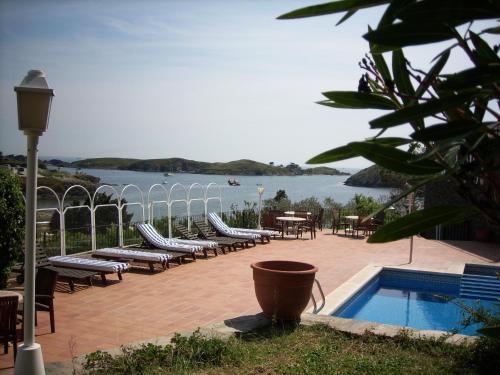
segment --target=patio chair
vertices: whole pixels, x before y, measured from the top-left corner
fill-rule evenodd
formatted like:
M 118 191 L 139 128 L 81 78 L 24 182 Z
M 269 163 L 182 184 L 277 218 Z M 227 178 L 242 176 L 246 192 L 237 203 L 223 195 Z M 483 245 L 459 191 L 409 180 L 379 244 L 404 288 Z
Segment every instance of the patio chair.
M 350 226 L 350 224 L 341 218 L 340 212 L 338 209 L 334 208 L 332 210 L 332 234 L 336 234 L 341 229 L 343 229 L 345 233 L 347 230 Z
M 268 212 L 264 213 L 262 223 L 262 228 L 265 230 L 270 230 L 275 231 L 281 234 L 283 230 L 283 226 L 277 222 L 276 218 L 279 217 L 284 216 L 284 211 L 280 210 L 269 210 Z
M 317 215 L 313 214 L 306 218 L 306 221 L 298 224 L 300 234 L 302 238 L 302 235 L 303 231 L 309 231 L 312 239 L 316 238 L 316 229 Z
M 324 209 L 325 208 L 321 207 L 318 212 L 316 220 L 316 223 L 318 230 L 322 231 L 324 216 Z
M 190 255 L 194 261 L 196 258 L 196 252 L 202 252 L 206 258 L 208 257 L 207 246 L 193 241 L 182 240 L 182 241 L 166 238 L 159 233 L 154 226 L 148 223 L 136 224 L 136 227 L 143 238 L 146 244 L 158 249 L 173 251 Z M 216 247 L 216 243 L 212 242 L 212 247 Z
M 118 260 L 116 261 L 125 260 L 140 263 L 144 263 L 148 264 L 150 271 L 154 273 L 154 264 L 159 263 L 164 271 L 169 266 L 169 262 L 172 257 L 170 254 L 164 253 L 151 252 L 134 250 L 122 248 L 104 248 L 102 249 L 98 249 L 92 252 L 92 257 L 96 258 L 100 258 L 108 260 Z
M 107 283 L 106 275 L 116 273 L 119 279 L 122 280 L 122 272 L 126 271 L 130 266 L 125 262 L 114 262 L 74 256 L 54 256 L 48 258 L 49 262 L 54 266 L 63 268 L 67 268 L 81 270 L 93 271 L 99 274 L 105 286 Z
M 260 239 L 263 244 L 265 239 L 270 243 L 270 237 L 273 236 L 275 237 L 280 234 L 279 232 L 270 230 L 264 230 L 241 228 L 233 228 L 226 225 L 218 215 L 214 212 L 208 214 L 208 219 L 210 222 L 218 232 L 224 235 L 238 237 L 242 235 L 253 235 L 252 239 Z
M 37 243 L 36 248 L 35 269 L 44 268 L 50 269 L 58 273 L 58 281 L 62 282 L 67 281 L 71 292 L 74 292 L 75 288 L 75 281 L 84 281 L 90 286 L 92 286 L 92 280 L 93 276 L 100 274 L 96 271 L 72 269 L 53 266 L 49 260 L 46 251 Z M 16 281 L 21 284 L 24 282 L 24 262 L 15 266 L 11 271 L 15 273 L 19 273 L 16 278 Z
M 223 236 L 217 236 L 217 232 L 212 229 L 209 224 L 206 223 L 202 220 L 194 220 L 193 223 L 198 230 L 200 235 L 203 239 L 215 241 L 220 244 L 224 244 L 228 246 L 236 252 L 238 246 L 242 248 L 248 247 L 249 240 L 238 238 L 234 238 Z
M 177 230 L 181 235 L 181 239 L 187 239 L 185 240 L 195 241 L 203 243 L 207 242 L 209 242 L 200 238 L 197 234 L 195 234 L 190 231 L 189 231 L 187 227 L 181 224 L 175 224 L 175 227 Z M 229 243 L 219 243 L 218 241 L 214 240 L 209 240 L 210 242 L 214 242 L 218 244 L 216 249 L 215 247 L 214 249 L 214 253 L 216 257 L 217 255 L 217 249 L 219 247 L 224 255 L 226 253 L 226 249 L 231 250 L 233 246 Z
M 8 354 L 8 348 L 9 342 L 13 342 L 13 350 L 14 362 L 17 355 L 17 344 L 18 340 L 22 340 L 22 330 L 17 328 L 18 297 L 19 296 L 5 296 L 0 298 L 0 342 L 2 342 L 4 347 L 4 354 Z
M 359 233 L 362 232 L 363 236 L 369 235 L 373 233 L 373 229 L 370 218 L 362 217 L 360 216 L 355 224 L 354 223 L 352 234 L 356 233 L 356 237 L 359 237 Z
M 47 268 L 42 267 L 37 270 L 35 281 L 35 324 L 37 324 L 37 312 L 42 311 L 49 312 L 51 332 L 55 334 L 55 324 L 54 303 L 53 303 L 58 274 L 58 272 Z M 22 308 L 20 308 L 21 312 Z

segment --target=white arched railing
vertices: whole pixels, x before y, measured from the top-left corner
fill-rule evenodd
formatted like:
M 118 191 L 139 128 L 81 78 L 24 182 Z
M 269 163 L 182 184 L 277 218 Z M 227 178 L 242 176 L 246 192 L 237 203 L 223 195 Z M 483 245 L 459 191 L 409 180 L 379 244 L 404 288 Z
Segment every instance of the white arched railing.
M 170 189 L 168 196 L 168 233 L 170 239 L 172 236 L 172 205 L 175 203 L 184 203 L 186 207 L 186 212 L 189 216 L 188 194 L 189 196 L 186 186 L 183 185 L 179 183 L 175 183 Z M 185 195 L 185 199 L 171 199 L 173 191 L 180 190 L 177 188 L 181 188 Z
M 63 245 L 63 239 L 62 232 L 63 234 L 62 213 L 61 215 L 62 211 L 63 208 L 61 204 L 61 200 L 59 198 L 57 194 L 52 188 L 44 186 L 41 186 L 37 187 L 37 192 L 41 190 L 47 190 L 52 193 L 52 194 L 55 198 L 57 202 L 57 207 L 37 208 L 37 212 L 41 212 L 54 211 L 58 213 L 59 217 L 60 244 L 60 251 L 61 255 L 65 255 L 65 248 Z M 35 224 L 39 224 L 38 220 Z
M 155 213 L 155 207 L 164 205 L 167 209 L 169 238 L 172 236 L 172 206 L 180 203 L 185 206 L 188 220 L 188 227 L 190 228 L 192 213 L 192 203 L 197 202 L 202 202 L 205 216 L 208 212 L 208 202 L 217 200 L 222 214 L 222 187 L 213 182 L 205 186 L 198 183 L 192 184 L 188 187 L 177 182 L 168 189 L 161 184 L 155 184 L 150 187 L 147 194 L 147 202 L 145 202 L 143 191 L 137 186 L 133 184 L 125 185 L 120 192 L 111 185 L 100 185 L 92 195 L 88 189 L 81 185 L 70 186 L 64 193 L 61 199 L 55 191 L 49 187 L 39 185 L 38 190 L 48 190 L 55 197 L 56 207 L 38 208 L 36 212 L 53 211 L 59 215 L 59 223 L 61 255 L 66 255 L 67 250 L 66 235 L 66 215 L 68 211 L 76 209 L 87 209 L 90 215 L 90 223 L 91 249 L 95 250 L 97 246 L 96 231 L 96 216 L 98 208 L 107 207 L 115 207 L 118 212 L 118 246 L 124 246 L 123 217 L 123 210 L 130 206 L 139 206 L 141 214 L 140 221 L 145 222 L 147 218 L 152 223 Z M 116 203 L 108 203 L 98 204 L 97 200 L 98 194 L 106 190 L 111 191 L 112 196 L 116 197 Z M 83 192 L 78 197 L 80 204 L 73 205 L 67 202 L 71 192 L 77 190 Z M 126 194 L 134 190 L 139 196 L 137 201 L 124 202 Z M 165 199 L 155 200 L 152 195 L 155 190 L 160 191 Z M 181 197 L 174 198 L 175 194 L 180 192 Z M 89 204 L 81 204 L 88 198 Z M 215 190 L 217 194 L 210 194 Z
M 123 246 L 123 239 L 121 207 L 121 201 L 122 203 L 121 197 L 113 186 L 109 185 L 100 185 L 96 190 L 93 195 L 92 200 L 93 205 L 92 218 L 93 221 L 92 224 L 95 228 L 96 226 L 95 221 L 97 209 L 101 207 L 116 207 L 118 214 L 118 228 L 119 246 Z M 117 203 L 97 204 L 96 206 L 96 198 L 101 191 L 107 189 L 111 189 L 115 197 L 117 197 Z M 97 236 L 93 236 L 92 241 L 92 248 L 94 251 L 97 247 L 96 240 L 97 242 Z M 97 234 L 97 227 L 96 232 Z
M 62 239 L 61 244 L 62 244 L 61 253 L 66 255 L 66 239 L 65 220 L 65 216 L 68 210 L 80 208 L 86 208 L 90 211 L 91 219 L 91 240 L 92 244 L 95 237 L 95 227 L 93 217 L 93 201 L 91 195 L 87 189 L 81 185 L 73 185 L 66 190 L 62 198 L 61 203 L 61 235 Z M 65 201 L 67 196 L 69 192 L 76 189 L 80 189 L 84 191 L 89 199 L 90 205 L 65 206 Z
M 222 209 L 222 187 L 219 185 L 215 183 L 209 183 L 206 188 L 205 191 L 205 223 L 207 223 L 208 209 L 208 204 L 210 200 L 217 200 L 219 201 L 220 209 L 220 214 L 222 218 L 223 207 Z M 211 188 L 217 188 L 219 193 L 218 196 L 209 197 L 209 192 Z
M 191 184 L 188 190 L 187 205 L 188 207 L 187 212 L 188 210 L 187 223 L 188 229 L 190 232 L 191 228 L 191 204 L 194 202 L 202 202 L 204 207 L 206 202 L 205 198 L 206 196 L 206 192 L 204 188 L 201 184 L 197 183 L 192 183 L 194 184 Z M 193 189 L 197 189 L 202 191 L 201 192 L 202 196 L 197 198 L 192 198 L 192 195 Z

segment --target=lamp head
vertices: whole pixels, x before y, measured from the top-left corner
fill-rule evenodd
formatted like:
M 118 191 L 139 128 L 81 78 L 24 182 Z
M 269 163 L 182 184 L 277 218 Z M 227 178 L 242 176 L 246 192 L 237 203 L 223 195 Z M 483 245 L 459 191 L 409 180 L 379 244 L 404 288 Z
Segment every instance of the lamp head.
M 264 187 L 261 185 L 259 185 L 257 189 L 258 194 L 261 195 L 264 193 Z
M 35 134 L 40 135 L 47 129 L 48 125 L 51 103 L 54 93 L 53 89 L 49 88 L 43 72 L 39 70 L 30 70 L 24 78 L 19 86 L 13 87 L 17 95 L 18 117 L 19 130 L 21 130 L 26 134 Z

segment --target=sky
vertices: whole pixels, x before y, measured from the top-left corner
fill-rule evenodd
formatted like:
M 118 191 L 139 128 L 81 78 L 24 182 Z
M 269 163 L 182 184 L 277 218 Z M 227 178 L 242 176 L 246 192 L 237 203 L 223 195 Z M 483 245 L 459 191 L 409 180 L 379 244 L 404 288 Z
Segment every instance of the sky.
M 369 128 L 368 121 L 381 115 L 382 111 L 333 109 L 316 104 L 326 90 L 356 90 L 362 72 L 357 64 L 368 50 L 368 45 L 361 37 L 369 25 L 375 26 L 383 9 L 379 7 L 361 12 L 336 28 L 339 15 L 296 20 L 275 20 L 280 14 L 322 1 L 246 1 L 240 0 L 126 1 L 0 1 L 0 150 L 5 154 L 26 154 L 26 139 L 18 129 L 14 88 L 31 68 L 45 71 L 49 86 L 55 90 L 48 131 L 40 138 L 39 154 L 62 157 L 184 158 L 211 162 L 250 159 L 266 163 L 286 164 L 293 162 L 303 165 L 310 158 L 326 150 L 375 135 Z M 441 43 L 433 49 L 411 48 L 407 54 L 419 68 L 428 69 L 435 54 L 449 44 Z M 372 164 L 361 157 L 328 165 L 337 168 L 361 168 Z M 465 56 L 455 55 L 445 70 L 468 66 Z M 388 135 L 407 135 L 409 129 L 402 125 Z

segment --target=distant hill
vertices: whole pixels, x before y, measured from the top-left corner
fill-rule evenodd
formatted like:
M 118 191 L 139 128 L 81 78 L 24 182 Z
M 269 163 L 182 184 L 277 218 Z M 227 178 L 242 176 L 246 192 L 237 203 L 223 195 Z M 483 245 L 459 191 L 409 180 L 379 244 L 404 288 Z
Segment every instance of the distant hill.
M 96 158 L 80 160 L 70 164 L 74 167 L 129 170 L 155 172 L 165 172 L 188 173 L 223 175 L 302 175 L 306 174 L 323 175 L 347 175 L 337 169 L 326 167 L 303 169 L 295 163 L 291 163 L 286 166 L 277 166 L 270 164 L 266 164 L 246 159 L 238 160 L 225 163 L 213 163 L 203 162 L 179 158 L 155 159 L 148 159 L 144 160 L 138 159 L 112 158 Z
M 406 176 L 384 169 L 376 165 L 373 165 L 358 172 L 351 176 L 345 181 L 345 185 L 351 186 L 368 187 L 386 187 L 399 188 L 403 186 L 407 180 Z

